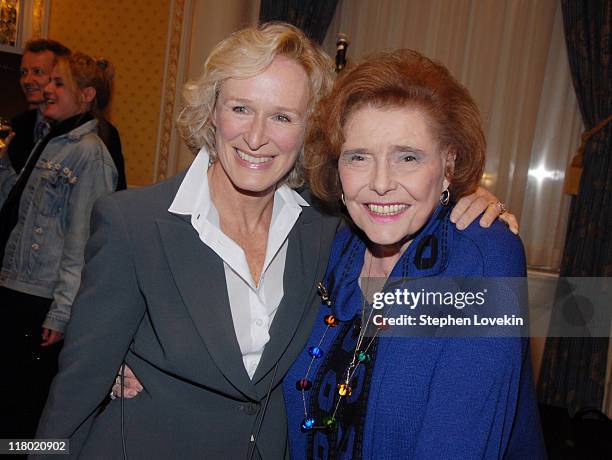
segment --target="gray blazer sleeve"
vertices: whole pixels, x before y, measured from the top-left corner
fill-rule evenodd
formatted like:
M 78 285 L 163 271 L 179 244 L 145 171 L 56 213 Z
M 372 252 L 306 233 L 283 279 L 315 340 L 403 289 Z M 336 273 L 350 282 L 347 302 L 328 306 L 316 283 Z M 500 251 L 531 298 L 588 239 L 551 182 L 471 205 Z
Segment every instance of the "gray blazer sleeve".
M 59 360 L 59 371 L 52 384 L 49 396 L 37 432 L 37 439 L 70 438 L 70 456 L 76 458 L 83 446 L 95 414 L 108 393 L 145 312 L 145 302 L 140 292 L 133 259 L 130 237 L 121 214 L 113 197 L 109 196 L 99 200 L 94 207 L 92 218 L 92 234 L 87 244 L 85 255 L 85 265 L 80 289 L 72 309 L 72 315 L 66 331 L 65 342 Z

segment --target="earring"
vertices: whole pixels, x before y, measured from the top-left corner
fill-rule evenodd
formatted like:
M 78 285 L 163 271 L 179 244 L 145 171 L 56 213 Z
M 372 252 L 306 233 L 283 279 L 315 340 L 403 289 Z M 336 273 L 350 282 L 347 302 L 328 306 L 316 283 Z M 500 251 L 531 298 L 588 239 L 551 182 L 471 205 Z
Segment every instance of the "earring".
M 341 201 L 344 206 L 346 206 L 345 197 L 344 199 L 344 195 L 345 194 L 341 193 Z
M 447 187 L 447 189 L 444 190 L 440 196 L 439 200 L 442 205 L 446 206 L 449 204 L 450 200 L 450 192 Z

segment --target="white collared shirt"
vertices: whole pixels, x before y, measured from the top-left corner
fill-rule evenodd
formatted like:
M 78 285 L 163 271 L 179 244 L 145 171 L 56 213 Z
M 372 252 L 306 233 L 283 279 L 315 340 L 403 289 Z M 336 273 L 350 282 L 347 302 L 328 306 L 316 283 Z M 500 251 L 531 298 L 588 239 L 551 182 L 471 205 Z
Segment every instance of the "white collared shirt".
M 189 169 L 170 207 L 169 212 L 191 216 L 191 223 L 203 243 L 210 247 L 223 261 L 229 301 L 235 331 L 247 373 L 252 378 L 258 365 L 266 345 L 270 339 L 269 330 L 284 293 L 283 280 L 288 243 L 288 236 L 302 211 L 301 207 L 309 205 L 299 194 L 284 184 L 275 191 L 272 215 L 264 263 L 259 282 L 255 283 L 250 272 L 245 253 L 242 248 L 221 230 L 219 215 L 210 197 L 207 173 L 209 162 L 208 152 L 203 148 L 197 155 Z

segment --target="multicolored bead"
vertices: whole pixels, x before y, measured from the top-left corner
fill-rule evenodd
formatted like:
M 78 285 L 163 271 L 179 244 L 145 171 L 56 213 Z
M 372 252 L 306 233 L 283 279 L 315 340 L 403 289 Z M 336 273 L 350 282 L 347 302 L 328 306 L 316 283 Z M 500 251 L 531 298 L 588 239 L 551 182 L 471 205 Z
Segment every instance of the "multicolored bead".
M 324 322 L 329 326 L 335 327 L 336 326 L 339 324 L 339 320 L 333 315 L 329 314 L 331 315 L 326 315 L 324 318 Z
M 314 358 L 320 358 L 323 354 L 323 352 L 320 347 L 316 346 L 312 346 L 308 348 L 308 354 Z
M 305 378 L 298 380 L 296 383 L 296 387 L 298 391 L 308 391 L 312 387 L 312 383 L 308 380 Z
M 301 424 L 301 426 L 303 430 L 309 430 L 313 428 L 315 424 L 315 419 L 312 417 L 308 417 L 304 418 Z
M 323 419 L 323 426 L 329 430 L 333 430 L 336 429 L 337 425 L 337 421 L 335 417 L 331 416 L 328 416 Z
M 342 383 L 344 384 L 338 384 L 337 386 L 338 390 L 338 394 L 341 396 L 350 396 L 352 393 L 352 389 L 349 385 Z

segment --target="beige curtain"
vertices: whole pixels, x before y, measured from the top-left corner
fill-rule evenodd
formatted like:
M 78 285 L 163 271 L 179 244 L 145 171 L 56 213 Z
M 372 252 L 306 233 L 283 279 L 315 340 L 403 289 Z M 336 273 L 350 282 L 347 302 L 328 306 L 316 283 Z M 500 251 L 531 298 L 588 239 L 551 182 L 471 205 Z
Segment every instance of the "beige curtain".
M 579 143 L 581 124 L 567 63 L 559 3 L 555 0 L 341 0 L 323 46 L 333 56 L 335 52 L 335 39 L 338 32 L 346 33 L 350 37 L 349 62 L 375 51 L 399 48 L 412 48 L 444 63 L 469 89 L 481 109 L 488 144 L 486 168 L 482 184 L 503 199 L 521 221 L 521 235 L 525 244 L 530 265 L 557 268 L 563 244 L 568 203 L 561 191 L 565 166 Z
M 580 143 L 580 136 L 583 129 L 582 121 L 571 79 L 565 43 L 561 8 L 559 1 L 555 14 L 555 19 L 547 61 L 534 136 L 521 217 L 522 235 L 530 265 L 540 268 L 556 268 L 560 266 L 569 213 L 570 196 L 562 194 L 564 173 Z

